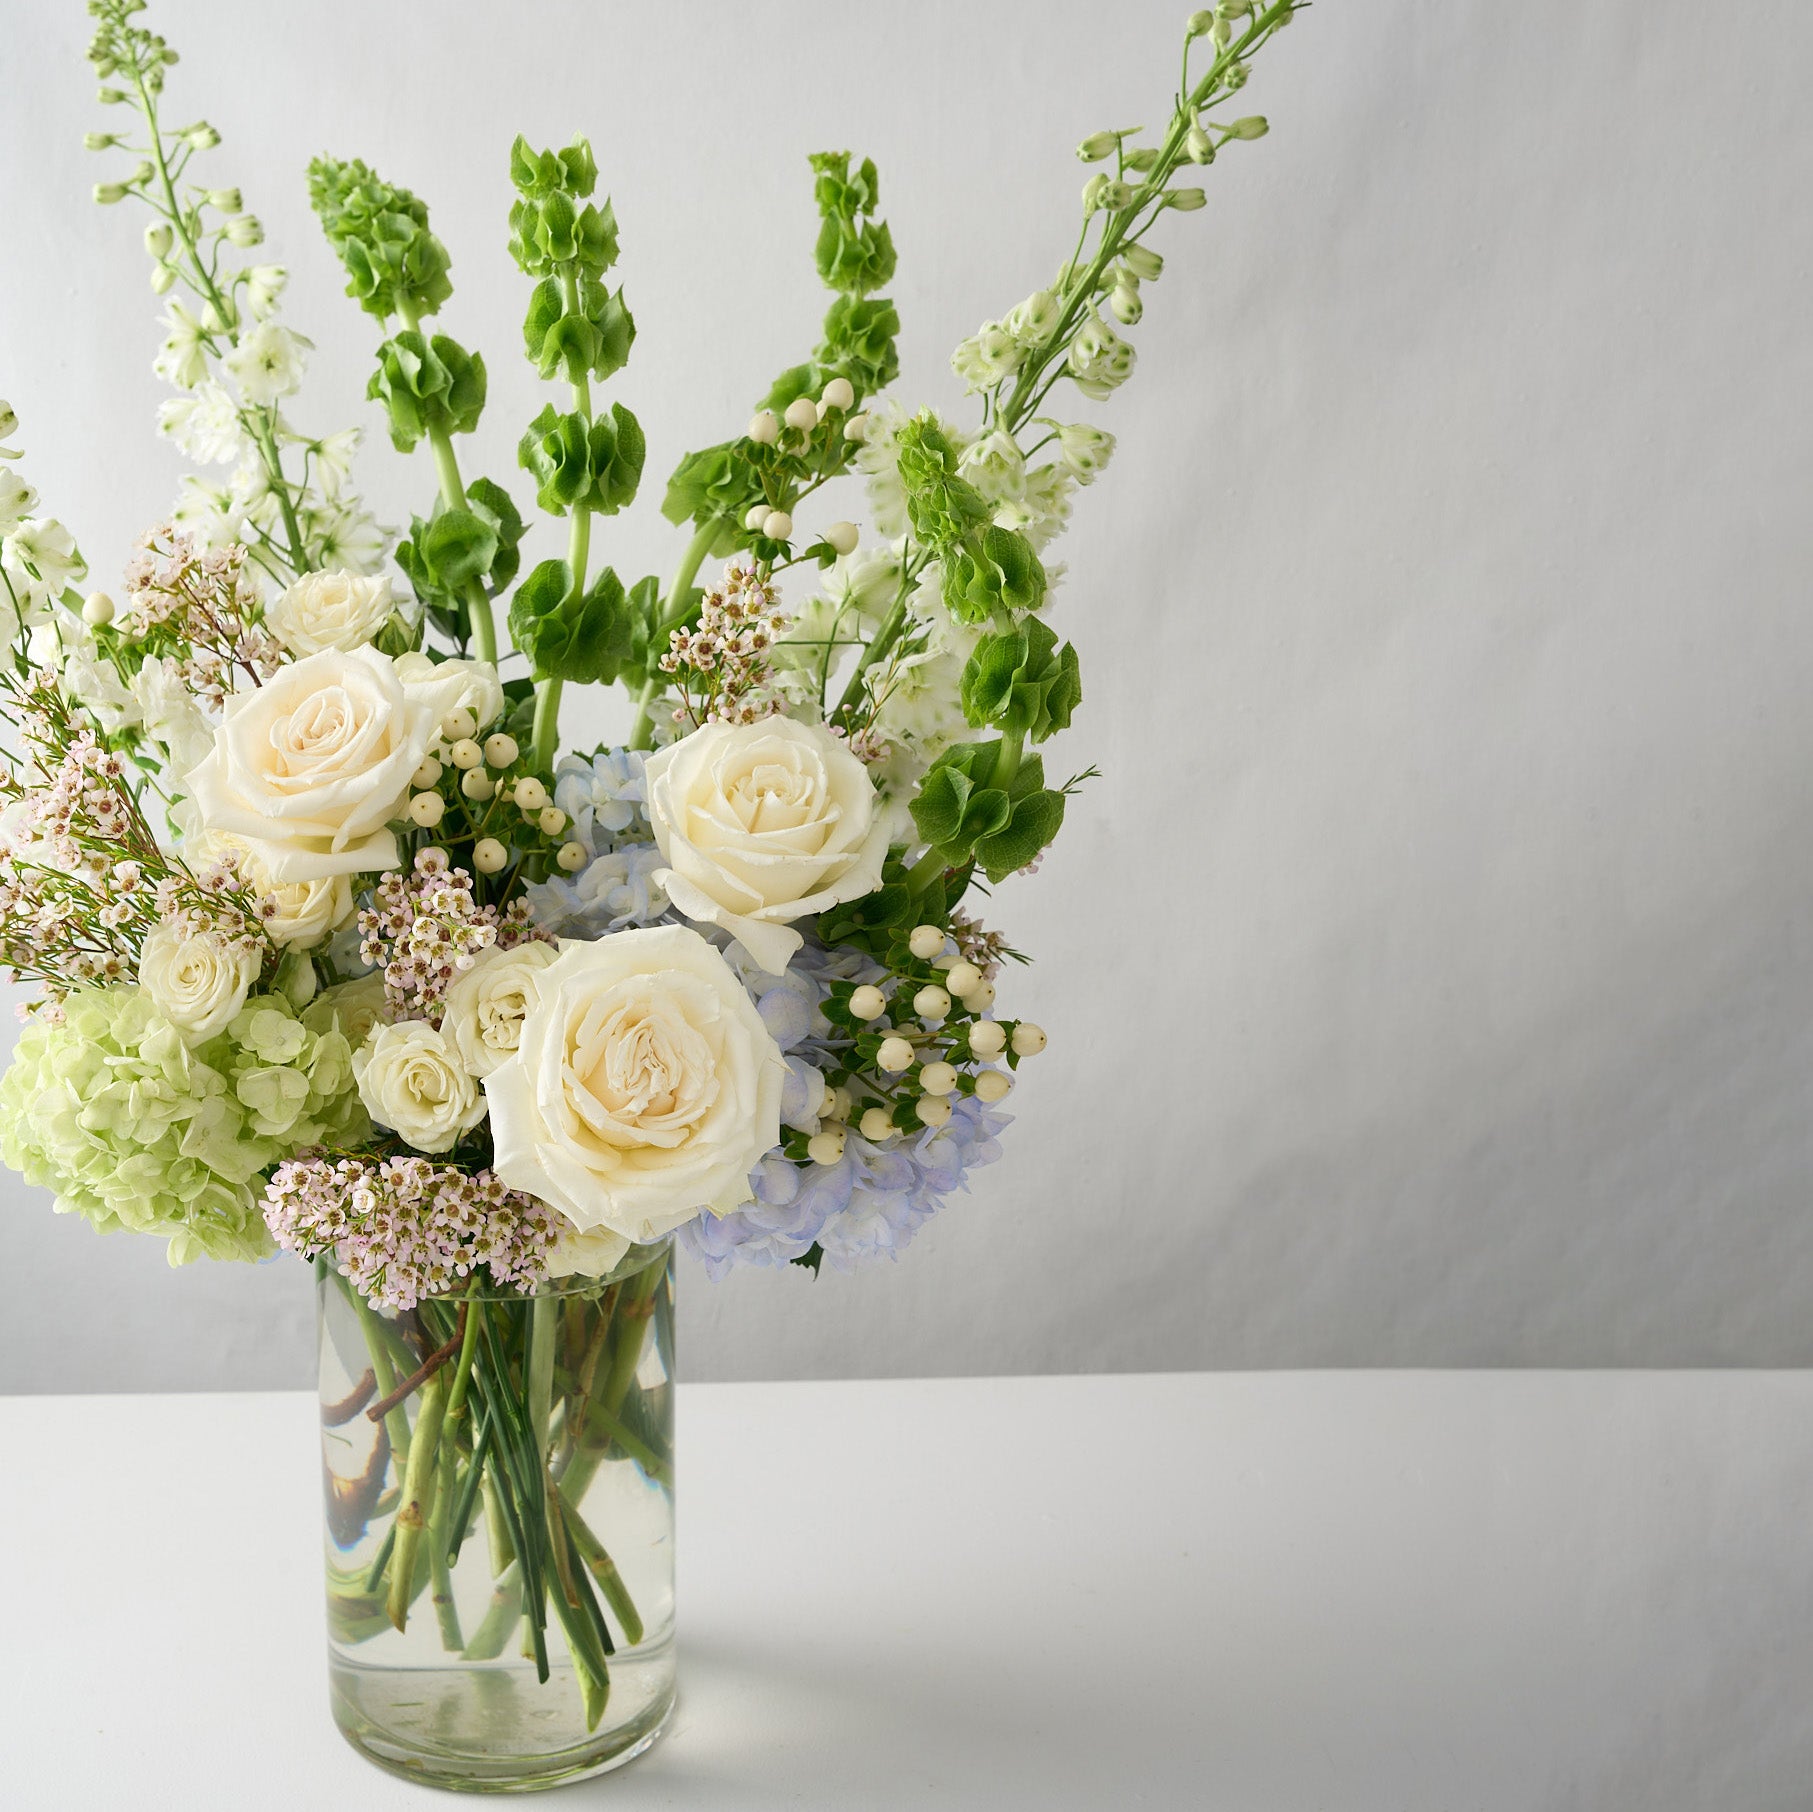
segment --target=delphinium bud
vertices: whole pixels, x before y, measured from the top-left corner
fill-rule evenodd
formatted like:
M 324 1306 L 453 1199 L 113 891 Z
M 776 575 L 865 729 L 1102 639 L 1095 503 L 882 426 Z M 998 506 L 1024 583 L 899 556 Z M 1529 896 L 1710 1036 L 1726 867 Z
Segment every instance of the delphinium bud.
M 1247 116 L 1234 121 L 1228 129 L 1231 136 L 1241 140 L 1252 141 L 1264 137 L 1269 129 L 1268 120 L 1262 116 Z
M 253 215 L 239 215 L 230 221 L 225 231 L 226 238 L 236 247 L 249 248 L 262 243 L 264 235 L 261 223 Z
M 1203 9 L 1192 13 L 1186 22 L 1186 30 L 1189 37 L 1194 38 L 1207 35 L 1215 22 L 1216 14 L 1213 9 Z
M 153 266 L 149 280 L 153 292 L 160 295 L 166 293 L 175 285 L 176 273 L 169 264 L 161 262 Z
M 1143 316 L 1143 303 L 1136 289 L 1124 283 L 1116 286 L 1110 298 L 1110 307 L 1116 318 L 1124 325 L 1135 325 Z
M 1123 261 L 1132 274 L 1143 281 L 1155 281 L 1162 273 L 1164 265 L 1163 257 L 1154 250 L 1141 245 L 1130 245 L 1123 251 Z
M 1201 165 L 1212 162 L 1214 154 L 1212 142 L 1207 132 L 1199 125 L 1193 125 L 1187 133 L 1184 142 L 1185 156 L 1193 163 Z
M 1076 148 L 1076 156 L 1083 162 L 1099 162 L 1113 154 L 1119 141 L 1119 134 L 1107 131 L 1100 131 L 1086 137 Z
M 166 221 L 155 221 L 147 225 L 144 232 L 144 243 L 147 253 L 154 258 L 161 259 L 167 257 L 174 243 L 173 230 Z
M 1196 211 L 1206 204 L 1206 193 L 1200 188 L 1185 188 L 1168 192 L 1163 199 L 1163 204 L 1179 211 Z

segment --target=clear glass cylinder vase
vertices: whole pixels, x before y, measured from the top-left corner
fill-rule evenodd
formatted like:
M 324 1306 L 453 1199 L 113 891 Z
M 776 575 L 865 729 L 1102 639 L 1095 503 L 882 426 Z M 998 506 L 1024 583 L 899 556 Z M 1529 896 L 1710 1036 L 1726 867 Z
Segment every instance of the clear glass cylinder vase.
M 335 1719 L 349 1743 L 382 1768 L 431 1785 L 486 1793 L 530 1790 L 599 1773 L 633 1759 L 655 1741 L 673 1703 L 673 1292 L 671 1242 L 633 1249 L 608 1278 L 559 1280 L 531 1296 L 463 1286 L 397 1315 L 374 1310 L 328 1263 L 316 1263 L 331 1693 Z

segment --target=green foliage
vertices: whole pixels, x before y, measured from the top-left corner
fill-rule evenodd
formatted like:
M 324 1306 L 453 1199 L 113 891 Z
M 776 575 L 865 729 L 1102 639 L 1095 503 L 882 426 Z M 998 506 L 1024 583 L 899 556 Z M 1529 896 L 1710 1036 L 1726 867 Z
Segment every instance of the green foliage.
M 510 212 L 510 252 L 522 271 L 537 278 L 570 268 L 597 279 L 618 257 L 617 223 L 608 197 L 600 208 L 586 199 L 595 189 L 597 169 L 589 143 L 580 137 L 564 150 L 535 152 L 520 134 L 511 148 L 511 180 L 519 195 Z
M 1064 811 L 1064 794 L 1045 786 L 1041 757 L 1026 755 L 1006 780 L 999 783 L 1004 741 L 958 744 L 941 755 L 926 774 L 910 809 L 921 836 L 950 868 L 973 859 L 994 882 L 1029 864 L 1052 841 L 1061 825 Z
M 384 404 L 388 414 L 392 441 L 399 451 L 410 451 L 425 434 L 470 432 L 477 424 L 486 399 L 486 374 L 482 355 L 468 353 L 447 335 L 428 335 L 406 328 L 379 347 L 379 364 L 368 385 L 367 396 Z
M 309 198 L 331 246 L 348 272 L 347 292 L 367 311 L 383 319 L 400 312 L 405 305 L 418 316 L 434 313 L 451 294 L 448 253 L 429 229 L 427 205 L 407 189 L 387 183 L 361 160 L 341 162 L 322 156 L 308 165 Z
M 992 510 L 979 491 L 957 475 L 957 452 L 928 409 L 902 427 L 897 440 L 897 462 L 914 534 L 935 556 L 942 558 L 988 521 Z
M 1066 642 L 1060 649 L 1054 632 L 1039 618 L 1029 617 L 1008 631 L 990 631 L 980 638 L 961 679 L 961 701 L 968 722 L 978 727 L 991 725 L 1036 743 L 1067 727 L 1082 695 L 1075 647 Z
M 891 279 L 896 267 L 896 252 L 886 224 L 860 217 L 871 215 L 878 203 L 878 179 L 874 161 L 866 159 L 852 172 L 849 151 L 816 153 L 809 159 L 815 174 L 815 198 L 822 218 L 815 250 L 815 260 L 822 281 L 830 288 L 854 297 L 877 291 Z
M 491 480 L 481 477 L 466 487 L 466 507 L 452 509 L 441 499 L 427 520 L 414 516 L 409 537 L 397 548 L 396 559 L 437 626 L 462 645 L 469 635 L 464 590 L 470 579 L 478 578 L 493 596 L 502 591 L 517 574 L 524 524 L 509 495 Z
M 662 512 L 673 524 L 722 520 L 729 552 L 746 511 L 764 496 L 762 473 L 755 460 L 758 449 L 748 440 L 737 440 L 685 455 L 669 480 Z
M 983 622 L 999 612 L 1035 611 L 1043 601 L 1047 582 L 1043 566 L 1024 533 L 989 524 L 944 554 L 942 599 L 959 621 L 974 624 Z
M 606 379 L 626 364 L 635 334 L 635 325 L 620 290 L 613 294 L 596 277 L 581 275 L 575 281 L 577 307 L 569 310 L 561 278 L 548 275 L 535 287 L 524 324 L 525 354 L 545 380 L 562 373 L 572 384 L 588 377 Z
M 560 515 L 579 505 L 602 514 L 614 514 L 635 498 L 646 454 L 645 438 L 635 416 L 621 404 L 613 404 L 608 414 L 602 412 L 588 425 L 578 412 L 561 414 L 550 404 L 535 418 L 519 444 L 519 461 L 537 480 L 539 506 Z
M 896 340 L 901 325 L 893 303 L 885 298 L 863 299 L 841 296 L 826 313 L 821 343 L 814 354 L 819 380 L 841 375 L 851 382 L 859 400 L 887 388 L 900 373 Z
M 582 596 L 573 596 L 573 572 L 563 559 L 542 561 L 519 586 L 510 604 L 509 622 L 513 641 L 527 656 L 536 675 L 582 684 L 611 683 L 624 677 L 640 677 L 650 665 L 650 642 L 660 606 L 657 580 L 648 577 L 627 590 L 613 569 L 605 568 Z

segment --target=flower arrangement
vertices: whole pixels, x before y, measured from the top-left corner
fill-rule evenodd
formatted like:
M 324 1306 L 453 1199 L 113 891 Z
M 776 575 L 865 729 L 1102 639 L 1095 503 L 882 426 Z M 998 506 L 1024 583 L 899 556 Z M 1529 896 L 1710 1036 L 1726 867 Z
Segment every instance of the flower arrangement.
M 976 406 L 966 422 L 896 404 L 895 251 L 872 162 L 839 150 L 812 158 L 817 270 L 833 296 L 816 347 L 776 379 L 739 433 L 679 459 L 660 506 L 685 540 L 670 578 L 623 575 L 600 558 L 603 529 L 643 491 L 645 430 L 605 389 L 635 348 L 616 218 L 588 144 L 510 146 L 509 250 L 523 286 L 523 351 L 551 396 L 524 421 L 512 476 L 468 476 L 456 450 L 491 402 L 486 359 L 451 336 L 452 262 L 420 197 L 356 160 L 315 159 L 308 196 L 375 340 L 369 390 L 398 453 L 425 453 L 431 495 L 402 533 L 378 525 L 350 485 L 359 429 L 317 434 L 293 418 L 311 344 L 282 318 L 283 268 L 253 261 L 263 233 L 237 192 L 201 174 L 220 135 L 163 118 L 172 49 L 137 21 L 144 0 L 90 0 L 102 100 L 134 121 L 88 142 L 124 160 L 95 198 L 143 205 L 154 292 L 165 300 L 160 431 L 197 464 L 169 518 L 143 535 L 116 605 L 14 469 L 0 465 L 0 590 L 15 622 L 0 704 L 16 735 L 0 789 L 0 939 L 7 964 L 40 987 L 0 1094 L 0 1151 L 67 1212 L 166 1238 L 172 1262 L 301 1253 L 344 1291 L 372 1342 L 371 1419 L 406 1466 L 392 1542 L 340 1597 L 342 1633 L 396 1626 L 482 1502 L 507 1532 L 520 1613 L 544 1674 L 547 1616 L 562 1624 L 592 1723 L 603 1708 L 611 1635 L 587 1579 L 605 1580 L 555 1446 L 596 1465 L 627 1441 L 659 1472 L 658 1442 L 607 1413 L 583 1358 L 555 1366 L 548 1280 L 607 1279 L 673 1235 L 717 1277 L 742 1264 L 846 1268 L 900 1250 L 1000 1147 L 1017 1070 L 1047 1043 L 1006 984 L 1016 952 L 971 899 L 1038 864 L 1090 770 L 1057 780 L 1043 754 L 1082 703 L 1077 650 L 1054 629 L 1055 541 L 1115 445 L 1064 400 L 1105 401 L 1131 376 L 1156 227 L 1205 201 L 1189 175 L 1266 129 L 1234 108 L 1253 59 L 1297 1 L 1226 0 L 1192 16 L 1164 130 L 1092 134 L 1077 243 L 1046 283 L 965 339 L 951 360 Z M 562 750 L 563 690 L 621 685 L 635 708 L 624 747 Z M 566 521 L 566 553 L 521 570 L 529 509 Z M 599 1282 L 609 1374 L 638 1290 Z M 842 478 L 866 493 L 870 526 L 820 518 L 822 492 Z

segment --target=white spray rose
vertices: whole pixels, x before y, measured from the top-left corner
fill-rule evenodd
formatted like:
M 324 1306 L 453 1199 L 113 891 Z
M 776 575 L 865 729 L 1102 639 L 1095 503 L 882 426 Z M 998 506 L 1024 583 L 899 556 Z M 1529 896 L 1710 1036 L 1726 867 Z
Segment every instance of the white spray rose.
M 494 1168 L 504 1182 L 554 1205 L 582 1231 L 605 1229 L 637 1244 L 658 1238 L 705 1209 L 725 1214 L 750 1199 L 749 1172 L 780 1137 L 779 1106 L 786 1073 L 783 1057 L 744 988 L 719 951 L 686 927 L 658 926 L 562 946 L 557 961 L 537 973 L 538 1002 L 523 1023 L 517 1053 L 485 1077 L 495 1151 Z
M 353 915 L 354 901 L 349 877 L 339 874 L 292 882 L 274 881 L 258 849 L 243 839 L 217 831 L 200 830 L 184 838 L 184 857 L 197 872 L 228 854 L 236 857 L 243 886 L 256 899 L 270 899 L 276 910 L 261 922 L 272 941 L 283 946 L 311 947 L 323 941 L 330 932 Z
M 203 826 L 241 838 L 253 849 L 273 881 L 293 882 L 393 868 L 399 860 L 395 835 L 385 826 L 401 812 L 412 776 L 460 689 L 457 680 L 434 679 L 406 685 L 388 658 L 367 646 L 348 653 L 325 651 L 285 667 L 264 686 L 229 697 L 209 755 L 186 777 Z
M 429 1154 L 448 1151 L 485 1116 L 487 1104 L 444 1034 L 421 1020 L 375 1026 L 367 1043 L 354 1053 L 354 1069 L 360 1097 L 374 1121 L 395 1131 L 415 1149 Z
M 538 940 L 505 950 L 493 946 L 478 953 L 472 967 L 456 977 L 444 993 L 443 1028 L 469 1072 L 477 1078 L 488 1075 L 517 1051 L 522 1024 L 536 1002 L 538 974 L 557 958 L 555 946 Z
M 302 575 L 266 611 L 266 626 L 293 655 L 306 656 L 333 649 L 348 652 L 372 641 L 393 613 L 393 600 L 387 577 L 368 577 L 346 571 L 319 571 Z
M 248 947 L 214 931 L 192 932 L 176 921 L 163 921 L 146 938 L 140 956 L 139 981 L 155 1007 L 191 1045 L 203 1043 L 220 1033 L 241 1009 L 262 965 L 258 947 Z
M 464 707 L 472 712 L 476 724 L 481 730 L 503 714 L 505 699 L 495 665 L 482 660 L 452 658 L 435 663 L 426 653 L 410 652 L 397 657 L 395 665 L 398 676 L 411 685 L 434 679 L 459 681 L 459 687 L 448 710 Z
M 549 1278 L 576 1275 L 601 1278 L 615 1267 L 629 1249 L 632 1241 L 606 1227 L 582 1230 L 568 1223 L 564 1225 L 546 1256 L 546 1271 Z
M 711 723 L 648 757 L 645 770 L 649 819 L 666 867 L 653 873 L 673 904 L 691 920 L 722 925 L 771 973 L 781 973 L 803 940 L 789 923 L 876 890 L 888 841 L 868 772 L 844 743 L 822 728 L 775 716 L 752 724 Z

